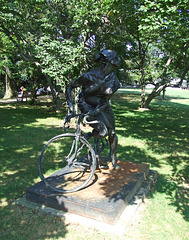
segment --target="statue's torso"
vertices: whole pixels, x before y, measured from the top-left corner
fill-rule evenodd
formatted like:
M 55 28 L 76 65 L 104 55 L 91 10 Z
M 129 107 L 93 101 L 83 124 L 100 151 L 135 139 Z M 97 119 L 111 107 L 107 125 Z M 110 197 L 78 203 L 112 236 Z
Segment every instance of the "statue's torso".
M 120 86 L 119 79 L 118 81 L 117 77 L 114 72 L 112 72 L 105 76 L 104 72 L 100 69 L 95 69 L 83 75 L 80 79 L 81 82 L 82 80 L 82 90 L 85 101 L 89 104 L 96 106 L 100 104 L 101 102 L 108 101 L 111 97 L 117 90 Z M 93 88 L 93 86 L 96 86 L 96 90 L 92 91 L 92 92 L 89 90 Z M 105 81 L 102 86 L 102 81 Z

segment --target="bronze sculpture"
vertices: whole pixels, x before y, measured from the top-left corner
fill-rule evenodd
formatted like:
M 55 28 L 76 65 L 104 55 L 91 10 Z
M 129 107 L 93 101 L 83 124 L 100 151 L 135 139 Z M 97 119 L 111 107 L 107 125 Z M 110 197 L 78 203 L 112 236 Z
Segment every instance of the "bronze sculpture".
M 91 70 L 78 78 L 72 81 L 67 85 L 66 90 L 66 96 L 69 112 L 66 117 L 66 121 L 70 120 L 74 113 L 72 97 L 72 89 L 79 87 L 82 87 L 82 91 L 79 95 L 78 106 L 82 113 L 89 115 L 90 120 L 99 120 L 98 124 L 91 124 L 93 131 L 88 133 L 85 137 L 88 139 L 92 136 L 95 136 L 99 138 L 103 138 L 108 136 L 108 139 L 110 147 L 110 159 L 112 162 L 113 168 L 117 170 L 122 169 L 117 163 L 116 154 L 116 150 L 118 139 L 115 130 L 115 123 L 114 114 L 110 104 L 110 99 L 113 94 L 121 87 L 121 85 L 114 71 L 115 67 L 119 66 L 121 61 L 116 52 L 111 50 L 101 50 L 96 56 L 96 61 L 101 62 L 101 66 Z

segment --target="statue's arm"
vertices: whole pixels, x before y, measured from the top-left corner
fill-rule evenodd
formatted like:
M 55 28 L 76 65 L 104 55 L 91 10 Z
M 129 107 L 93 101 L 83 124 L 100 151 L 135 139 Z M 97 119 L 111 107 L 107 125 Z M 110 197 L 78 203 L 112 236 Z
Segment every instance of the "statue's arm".
M 95 92 L 103 86 L 104 82 L 103 79 L 101 82 L 95 83 L 92 84 L 85 88 L 85 92 L 89 94 L 91 94 Z
M 69 111 L 69 113 L 73 113 L 74 112 L 73 105 L 72 90 L 72 89 L 76 88 L 80 86 L 79 79 L 76 79 L 72 81 L 66 86 L 65 96 L 66 94 L 66 99 Z
M 107 100 L 102 100 L 96 107 L 95 109 L 89 112 L 89 115 L 96 115 L 103 111 L 106 107 L 108 104 L 109 106 L 109 101 Z
M 99 113 L 103 111 L 108 104 L 107 100 L 106 102 L 102 102 L 104 103 L 98 105 L 95 109 L 96 112 Z
M 85 93 L 87 93 L 89 95 L 94 93 L 98 91 L 98 89 L 99 89 L 103 86 L 104 82 L 105 82 L 103 78 L 99 77 L 95 72 L 88 72 L 83 75 L 83 79 L 84 79 L 86 84 L 85 85 Z

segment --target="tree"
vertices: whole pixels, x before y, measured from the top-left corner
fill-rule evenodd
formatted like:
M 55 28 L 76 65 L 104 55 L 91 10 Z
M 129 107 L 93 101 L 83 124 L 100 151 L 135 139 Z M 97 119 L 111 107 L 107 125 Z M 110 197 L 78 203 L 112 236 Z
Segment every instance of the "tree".
M 15 49 L 16 50 L 11 44 L 9 40 L 5 34 L 1 33 L 0 34 L 1 39 L 0 48 L 0 70 L 2 78 L 4 78 L 3 82 L 5 83 L 5 89 L 6 89 L 5 93 L 4 98 L 10 98 L 14 96 L 15 94 L 15 81 L 17 77 L 17 67 L 16 62 L 18 59 L 15 53 Z
M 161 58 L 157 59 L 160 61 L 156 65 L 156 71 L 157 69 L 157 65 L 161 66 L 161 69 L 159 77 L 153 81 L 155 87 L 152 92 L 147 99 L 143 98 L 141 106 L 148 108 L 149 104 L 153 98 L 160 94 L 169 84 L 170 80 L 169 76 L 171 71 L 173 74 L 173 69 L 176 68 L 175 63 L 175 59 L 178 59 L 178 55 L 181 57 L 182 54 L 178 54 L 179 50 L 186 55 L 188 37 L 189 35 L 185 32 L 188 32 L 188 1 L 173 0 L 159 1 L 151 1 L 145 0 L 141 6 L 139 10 L 142 14 L 142 17 L 140 26 L 140 30 L 148 32 L 149 31 L 158 31 L 159 33 L 156 42 L 150 43 L 153 46 L 155 46 L 162 51 Z M 188 64 L 185 64 L 185 68 L 184 75 L 188 70 Z M 182 48 L 183 50 L 182 43 L 185 47 L 185 51 L 181 50 Z M 186 59 L 185 57 L 181 59 Z
M 71 30 L 66 28 L 61 22 L 68 21 L 67 9 L 65 5 L 66 1 L 31 1 L 27 2 L 23 0 L 17 1 L 12 1 L 10 2 L 5 0 L 0 3 L 2 10 L 0 17 L 0 31 L 7 36 L 9 40 L 14 46 L 16 48 L 19 55 L 25 62 L 33 62 L 36 66 L 40 66 L 43 73 L 47 74 L 47 80 L 53 89 L 54 87 L 51 79 L 59 83 L 66 71 L 71 73 L 70 68 L 71 70 L 70 64 L 74 68 L 76 64 L 76 57 L 74 54 L 74 49 L 78 49 L 79 43 L 75 45 L 73 44 L 73 40 L 69 39 Z M 53 94 L 55 101 L 57 95 Z
M 95 17 L 95 6 L 90 4 L 96 1 L 81 1 L 81 5 L 78 1 L 47 1 L 43 0 L 39 1 L 34 1 L 34 0 L 27 2 L 23 0 L 11 1 L 3 0 L 0 4 L 2 11 L 0 14 L 0 31 L 3 32 L 17 49 L 19 55 L 24 61 L 29 63 L 32 62 L 41 67 L 42 72 L 47 75 L 47 80 L 52 89 L 57 84 L 61 84 L 62 88 L 72 78 L 78 75 L 81 67 L 87 67 L 86 51 L 89 51 L 85 47 L 86 42 L 91 33 L 89 33 L 89 26 L 93 26 L 94 20 L 100 16 Z M 92 20 L 88 23 L 82 13 L 86 3 L 88 7 L 86 14 L 88 17 L 91 10 L 88 6 L 93 6 Z M 53 95 L 56 102 L 56 94 Z
M 188 18 L 188 1 L 172 0 L 148 1 L 150 0 L 133 0 L 126 3 L 124 1 L 114 2 L 109 19 L 110 19 L 114 27 L 114 36 L 118 35 L 119 44 L 122 48 L 122 57 L 124 53 L 125 63 L 131 63 L 128 65 L 124 65 L 133 73 L 134 71 L 136 75 L 140 75 L 139 81 L 142 88 L 141 95 L 141 107 L 147 109 L 152 99 L 160 94 L 169 84 L 171 74 L 178 69 L 178 62 L 185 62 L 183 72 L 183 77 L 188 70 L 186 54 L 188 38 Z M 150 95 L 146 98 L 145 93 L 145 86 L 149 83 L 153 84 L 154 88 Z M 114 15 L 119 17 L 115 19 Z M 184 50 L 181 46 L 185 46 Z M 120 42 L 124 43 L 124 47 L 121 43 Z M 182 58 L 182 61 L 177 59 Z M 177 68 L 176 65 L 176 58 L 177 60 Z
M 90 59 L 93 54 L 102 48 L 108 48 L 117 51 L 123 60 L 122 67 L 122 73 L 128 76 L 129 72 L 133 75 L 138 76 L 141 87 L 142 85 L 141 100 L 141 107 L 147 107 L 152 99 L 165 89 L 169 82 L 171 73 L 182 75 L 183 79 L 188 71 L 188 34 L 186 34 L 188 27 L 188 14 L 187 1 L 175 0 L 161 0 L 157 1 L 141 0 L 130 0 L 126 2 L 123 0 L 103 0 L 99 1 L 93 0 L 83 0 L 79 1 L 73 0 L 55 0 L 49 1 L 45 0 L 35 1 L 16 0 L 14 1 L 2 0 L 0 4 L 2 10 L 0 14 L 0 32 L 6 35 L 10 42 L 14 45 L 15 51 L 23 61 L 36 65 L 36 69 L 41 67 L 41 72 L 47 76 L 47 80 L 53 89 L 59 84 L 64 88 L 65 84 L 91 66 Z M 155 86 L 150 96 L 146 99 L 145 92 L 145 85 L 152 82 Z M 58 95 L 53 95 L 55 102 Z M 182 67 L 178 64 L 182 62 Z

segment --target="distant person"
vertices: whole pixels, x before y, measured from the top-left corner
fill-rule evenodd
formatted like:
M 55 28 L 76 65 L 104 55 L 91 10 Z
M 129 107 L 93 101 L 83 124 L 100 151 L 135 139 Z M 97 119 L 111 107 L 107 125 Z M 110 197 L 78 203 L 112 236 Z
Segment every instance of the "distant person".
M 24 91 L 26 90 L 23 85 L 22 87 L 21 85 L 20 89 L 19 93 L 18 91 L 17 101 L 23 101 Z
M 47 88 L 47 93 L 48 95 L 51 94 L 51 89 L 49 85 Z

